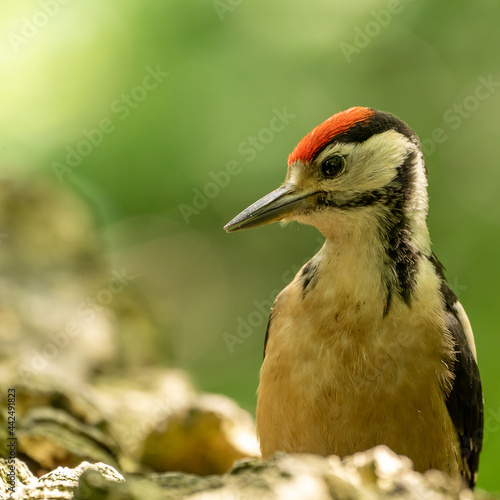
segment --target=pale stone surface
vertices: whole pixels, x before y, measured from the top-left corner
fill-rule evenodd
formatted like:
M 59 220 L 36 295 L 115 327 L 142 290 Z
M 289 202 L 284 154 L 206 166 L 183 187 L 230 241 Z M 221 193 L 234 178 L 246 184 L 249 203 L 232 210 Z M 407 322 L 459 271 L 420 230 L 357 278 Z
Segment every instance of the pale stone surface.
M 429 500 L 471 500 L 475 498 L 496 498 L 482 494 L 476 496 L 468 489 L 463 487 L 459 478 L 451 478 L 442 472 L 432 471 L 423 474 L 413 471 L 411 460 L 398 456 L 386 447 L 381 446 L 342 460 L 335 456 L 325 457 L 304 454 L 300 455 L 279 454 L 267 460 L 250 459 L 239 462 L 225 475 L 202 477 L 190 474 L 173 472 L 143 476 L 134 475 L 124 478 L 116 469 L 103 463 L 91 464 L 85 462 L 73 469 L 61 467 L 37 480 L 22 463 L 17 462 L 17 491 L 9 497 L 4 485 L 1 498 L 17 500 L 25 498 L 45 500 L 67 499 L 96 500 L 110 499 L 147 500 L 165 499 L 170 500 L 232 500 L 238 498 L 272 500 L 350 500 L 354 499 Z M 6 461 L 1 461 L 0 466 L 0 477 L 4 478 Z

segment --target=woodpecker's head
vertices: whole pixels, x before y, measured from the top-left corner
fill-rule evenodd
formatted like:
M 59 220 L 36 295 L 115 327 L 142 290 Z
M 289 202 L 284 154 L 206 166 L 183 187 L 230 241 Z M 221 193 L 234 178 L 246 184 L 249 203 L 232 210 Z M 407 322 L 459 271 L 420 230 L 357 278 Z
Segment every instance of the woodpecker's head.
M 224 229 L 229 232 L 258 226 L 277 221 L 287 222 L 294 220 L 315 226 L 328 238 L 335 239 L 346 237 L 355 230 L 361 235 L 367 229 L 376 227 L 388 247 L 397 246 L 400 239 L 406 236 L 416 251 L 428 253 L 430 244 L 426 224 L 428 207 L 426 170 L 417 136 L 407 125 L 391 114 L 364 107 L 354 107 L 334 115 L 314 129 L 302 139 L 289 156 L 287 176 L 282 186 L 260 199 L 229 222 Z

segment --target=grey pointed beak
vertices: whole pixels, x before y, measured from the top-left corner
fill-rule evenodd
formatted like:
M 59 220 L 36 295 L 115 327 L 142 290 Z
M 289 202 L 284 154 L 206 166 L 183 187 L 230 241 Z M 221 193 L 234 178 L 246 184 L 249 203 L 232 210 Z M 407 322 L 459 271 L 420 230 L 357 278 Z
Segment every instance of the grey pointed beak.
M 294 213 L 300 212 L 311 204 L 308 198 L 312 193 L 305 193 L 292 184 L 286 183 L 257 201 L 243 211 L 224 226 L 224 231 L 231 232 L 256 227 L 284 219 Z

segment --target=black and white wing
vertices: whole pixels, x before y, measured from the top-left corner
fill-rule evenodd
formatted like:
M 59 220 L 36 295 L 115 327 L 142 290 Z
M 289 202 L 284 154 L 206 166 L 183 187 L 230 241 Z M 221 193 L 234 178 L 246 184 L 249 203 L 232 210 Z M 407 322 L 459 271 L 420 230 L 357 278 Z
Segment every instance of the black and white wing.
M 476 350 L 472 330 L 466 314 L 456 296 L 443 279 L 441 289 L 445 301 L 447 328 L 454 340 L 456 358 L 453 369 L 454 375 L 453 387 L 446 400 L 448 410 L 457 432 L 460 444 L 463 466 L 462 475 L 472 489 L 476 481 L 483 434 L 483 397 L 480 377 L 476 359 Z

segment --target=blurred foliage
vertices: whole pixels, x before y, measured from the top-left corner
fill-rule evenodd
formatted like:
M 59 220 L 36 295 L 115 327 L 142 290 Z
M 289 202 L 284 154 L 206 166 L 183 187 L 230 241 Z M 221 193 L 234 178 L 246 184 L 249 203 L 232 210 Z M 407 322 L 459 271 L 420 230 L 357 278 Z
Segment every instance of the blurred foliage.
M 280 183 L 285 174 L 287 154 L 306 132 L 336 111 L 355 105 L 365 105 L 392 112 L 410 124 L 426 145 L 431 197 L 430 227 L 436 253 L 446 266 L 448 278 L 463 302 L 474 327 L 484 385 L 486 430 L 478 484 L 487 489 L 498 488 L 497 464 L 500 460 L 500 363 L 495 311 L 500 299 L 498 288 L 499 198 L 500 171 L 498 161 L 500 93 L 498 83 L 491 84 L 487 98 L 473 100 L 480 78 L 500 82 L 498 22 L 499 2 L 365 0 L 354 3 L 317 0 L 302 3 L 228 0 L 110 1 L 17 0 L 0 6 L 2 119 L 0 125 L 0 159 L 5 177 L 33 173 L 72 188 L 92 209 L 108 249 L 106 258 L 137 276 L 135 283 L 145 296 L 162 333 L 163 358 L 192 373 L 201 389 L 226 393 L 253 410 L 267 317 L 264 313 L 274 295 L 318 246 L 318 234 L 314 229 L 292 225 L 283 230 L 277 225 L 228 236 L 220 229 L 232 216 Z M 294 115 L 280 132 L 263 132 L 277 111 Z M 248 338 L 229 349 L 223 335 L 238 333 Z M 259 137 L 259 143 L 251 147 L 249 136 Z

